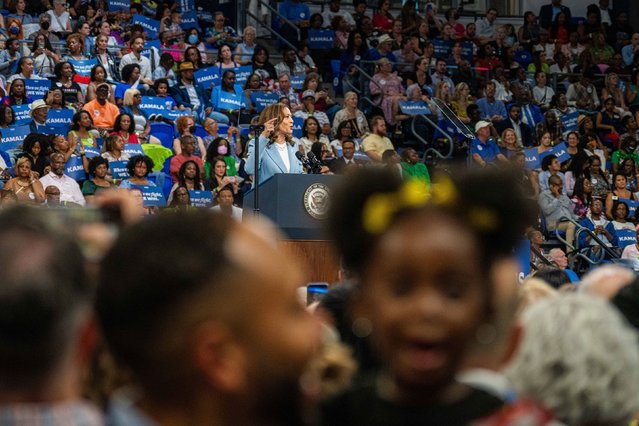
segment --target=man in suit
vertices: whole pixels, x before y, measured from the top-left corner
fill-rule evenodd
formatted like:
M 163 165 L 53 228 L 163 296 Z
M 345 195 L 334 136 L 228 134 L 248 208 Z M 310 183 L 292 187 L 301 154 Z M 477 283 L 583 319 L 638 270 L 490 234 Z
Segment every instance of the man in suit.
M 542 28 L 549 30 L 552 24 L 557 13 L 562 12 L 566 13 L 566 22 L 570 24 L 571 20 L 571 12 L 569 8 L 561 4 L 563 0 L 552 0 L 551 4 L 543 5 L 540 10 L 539 15 L 539 23 Z
M 175 85 L 170 90 L 173 98 L 178 106 L 188 108 L 195 112 L 204 111 L 207 118 L 213 110 L 210 101 L 210 97 L 206 94 L 205 89 L 194 80 L 194 72 L 195 68 L 192 62 L 186 61 L 180 64 L 179 68 L 180 76 Z
M 514 130 L 519 141 L 526 147 L 530 147 L 534 145 L 534 139 L 533 132 L 530 126 L 521 121 L 521 106 L 517 103 L 509 105 L 508 117 L 506 119 L 496 123 L 496 129 L 500 135 L 505 130 L 509 128 Z
M 30 104 L 30 111 L 29 113 L 32 119 L 29 123 L 29 129 L 31 133 L 41 133 L 40 128 L 46 126 L 46 122 L 48 115 L 48 110 L 49 108 L 43 99 L 38 99 Z
M 333 173 L 338 174 L 344 174 L 347 169 L 358 167 L 363 163 L 361 161 L 354 158 L 355 148 L 355 142 L 351 140 L 346 140 L 342 142 L 342 149 L 343 155 L 330 163 L 330 168 Z

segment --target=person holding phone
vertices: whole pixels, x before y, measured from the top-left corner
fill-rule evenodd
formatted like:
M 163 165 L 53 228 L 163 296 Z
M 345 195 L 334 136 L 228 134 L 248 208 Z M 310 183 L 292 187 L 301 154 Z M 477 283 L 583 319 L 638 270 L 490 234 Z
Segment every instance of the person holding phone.
M 258 139 L 259 159 L 258 169 L 255 170 L 254 158 L 255 152 L 255 139 L 250 141 L 248 149 L 248 157 L 245 168 L 246 172 L 251 175 L 259 174 L 260 182 L 264 182 L 275 174 L 282 173 L 300 174 L 304 172 L 301 161 L 294 155 L 298 150 L 292 136 L 293 128 L 293 119 L 290 109 L 282 103 L 276 103 L 266 107 L 260 116 L 260 123 L 264 124 L 264 129 Z

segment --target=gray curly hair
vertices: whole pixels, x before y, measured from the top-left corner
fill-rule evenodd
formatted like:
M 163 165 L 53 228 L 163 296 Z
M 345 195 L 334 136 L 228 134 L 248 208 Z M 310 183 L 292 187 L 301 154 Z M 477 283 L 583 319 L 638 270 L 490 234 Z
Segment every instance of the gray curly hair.
M 519 394 L 537 401 L 553 412 L 558 419 L 569 424 L 626 425 L 639 409 L 639 343 L 636 332 L 628 326 L 618 312 L 603 299 L 573 292 L 557 298 L 543 299 L 523 312 L 524 337 L 516 357 L 505 372 Z

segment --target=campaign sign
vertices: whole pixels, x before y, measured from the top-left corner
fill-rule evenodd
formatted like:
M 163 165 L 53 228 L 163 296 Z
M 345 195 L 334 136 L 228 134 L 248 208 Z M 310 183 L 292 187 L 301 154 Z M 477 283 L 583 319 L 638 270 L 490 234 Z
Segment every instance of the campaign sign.
M 323 29 L 309 29 L 308 34 L 309 48 L 313 50 L 316 49 L 331 49 L 333 45 L 335 38 L 335 33 L 333 30 Z
M 472 63 L 472 62 L 474 55 L 474 50 L 475 46 L 473 42 L 463 42 L 462 45 L 462 56 Z
M 84 170 L 83 162 L 82 161 L 82 157 L 76 156 L 72 156 L 67 162 L 65 166 L 65 173 L 72 178 L 77 181 L 86 180 L 86 174 Z
M 540 155 L 540 161 L 545 157 L 552 154 L 556 156 L 560 163 L 567 161 L 571 157 L 567 150 L 567 146 L 565 142 L 563 142 L 553 147 L 549 150 L 545 152 Z
M 58 125 L 52 126 L 50 125 L 38 127 L 38 131 L 43 134 L 56 135 L 60 135 L 65 137 L 66 138 L 69 132 L 69 127 L 71 127 L 67 124 L 68 125 Z
M 531 170 L 540 168 L 540 161 L 539 154 L 536 147 L 534 148 L 524 149 L 525 158 L 525 162 L 526 168 Z
M 636 243 L 636 231 L 632 230 L 624 229 L 616 230 L 615 233 L 618 240 L 618 247 L 623 248 L 629 245 Z
M 28 94 L 34 99 L 44 98 L 51 86 L 51 80 L 45 79 L 25 79 L 25 89 Z
M 127 161 L 113 161 L 109 163 L 109 168 L 114 179 L 124 180 L 129 178 L 130 176 L 128 172 L 127 165 Z
M 74 114 L 74 110 L 70 109 L 50 109 L 47 117 L 46 124 L 50 126 L 61 126 L 70 125 Z
M 430 115 L 431 112 L 427 105 L 424 101 L 400 101 L 399 104 L 401 110 L 403 114 L 412 115 Z
M 251 100 L 257 111 L 258 112 L 262 112 L 266 106 L 277 103 L 279 96 L 275 93 L 271 93 L 256 91 L 251 93 Z
M 151 57 L 152 48 L 153 48 L 157 49 L 156 54 L 157 55 L 159 61 L 159 57 L 161 54 L 160 49 L 161 51 L 161 41 L 158 39 L 154 39 L 150 40 L 147 40 L 145 43 L 144 48 L 141 53 L 141 55 L 146 57 L 149 58 Z
M 142 191 L 143 199 L 143 206 L 148 207 L 158 206 L 162 207 L 166 206 L 166 201 L 162 192 L 161 188 L 143 185 L 133 185 L 133 188 L 137 188 Z
M 14 112 L 15 118 L 15 122 L 12 126 L 20 126 L 28 124 L 32 119 L 29 114 L 30 110 L 30 106 L 27 104 L 20 105 L 16 105 L 12 106 Z
M 160 22 L 157 20 L 149 18 L 143 15 L 134 14 L 131 21 L 135 24 L 140 24 L 145 30 L 150 38 L 156 38 L 160 28 Z
M 246 65 L 234 68 L 234 69 L 236 73 L 236 84 L 240 85 L 244 85 L 246 82 L 248 78 L 252 73 L 252 66 L 250 65 Z
M 295 90 L 301 90 L 303 83 L 305 79 L 305 76 L 301 75 L 303 76 L 291 76 L 291 87 Z
M 639 206 L 639 201 L 636 201 L 628 199 L 623 198 L 619 198 L 618 201 L 620 202 L 624 202 L 628 207 L 628 218 L 633 218 Z
M 81 76 L 90 76 L 90 72 L 93 66 L 94 66 L 98 63 L 97 59 L 93 58 L 93 59 L 78 60 L 72 59 L 67 59 L 73 66 L 76 73 Z
M 519 271 L 518 276 L 519 282 L 522 283 L 524 279 L 530 272 L 530 240 L 521 240 L 519 244 L 515 248 L 515 253 L 519 267 Z
M 145 154 L 140 144 L 125 144 L 124 148 L 124 152 L 130 155 L 130 156 L 141 155 L 145 155 Z
M 28 125 L 22 125 L 24 126 L 13 127 L 11 128 L 1 129 L 2 137 L 1 141 L 3 143 L 18 142 L 22 143 L 26 136 L 31 133 Z
M 183 111 L 177 110 L 164 110 L 163 115 L 164 116 L 169 119 L 174 121 L 181 116 L 188 115 L 193 115 L 192 113 L 187 110 Z
M 234 87 L 235 93 L 228 92 L 222 89 L 222 86 L 218 86 L 213 89 L 211 97 L 211 103 L 216 111 L 227 110 L 238 110 L 247 107 L 246 101 L 241 86 L 235 85 Z
M 187 30 L 193 28 L 199 28 L 197 12 L 195 11 L 189 11 L 191 12 L 186 12 L 182 13 L 182 18 L 181 23 L 180 25 L 183 30 Z
M 449 56 L 451 51 L 452 46 L 450 42 L 445 40 L 437 39 L 433 39 L 432 41 L 434 49 L 434 56 L 438 58 L 445 58 Z
M 111 11 L 119 11 L 124 10 L 128 11 L 130 8 L 131 3 L 130 0 L 108 0 L 108 10 Z
M 213 206 L 213 196 L 211 191 L 193 190 L 189 190 L 190 201 L 192 206 L 204 208 L 209 208 Z
M 218 67 L 207 67 L 194 71 L 194 78 L 196 82 L 206 88 L 210 87 L 212 83 L 213 84 L 218 85 L 220 82 L 220 76 L 218 73 Z
M 302 132 L 304 120 L 302 117 L 298 117 L 294 116 L 293 119 L 293 136 L 297 138 L 301 138 L 302 136 Z
M 149 115 L 158 114 L 163 114 L 166 110 L 166 102 L 165 98 L 158 97 L 154 96 L 143 96 L 139 108 L 144 111 Z
M 101 155 L 100 151 L 98 148 L 87 146 L 84 147 L 85 152 L 85 156 L 90 159 L 90 158 L 97 157 Z
M 195 9 L 195 1 L 193 0 L 179 0 L 180 8 L 181 11 L 184 15 L 184 12 L 194 11 Z
M 577 121 L 579 114 L 578 110 L 568 114 L 561 114 L 560 118 L 564 128 L 564 133 L 578 130 L 578 123 Z

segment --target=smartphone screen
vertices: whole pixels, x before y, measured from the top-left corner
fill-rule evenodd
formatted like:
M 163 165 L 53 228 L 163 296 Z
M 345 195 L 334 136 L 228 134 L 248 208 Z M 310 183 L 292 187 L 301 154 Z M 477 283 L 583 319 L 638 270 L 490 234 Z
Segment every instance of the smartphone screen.
M 307 305 L 320 301 L 324 295 L 328 293 L 329 284 L 325 282 L 312 282 L 307 284 Z

